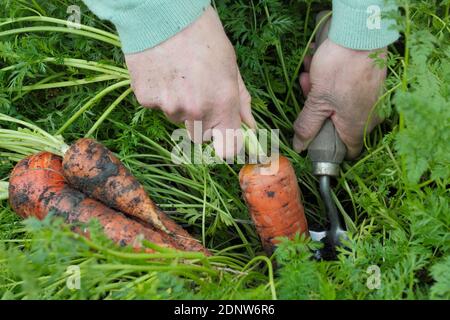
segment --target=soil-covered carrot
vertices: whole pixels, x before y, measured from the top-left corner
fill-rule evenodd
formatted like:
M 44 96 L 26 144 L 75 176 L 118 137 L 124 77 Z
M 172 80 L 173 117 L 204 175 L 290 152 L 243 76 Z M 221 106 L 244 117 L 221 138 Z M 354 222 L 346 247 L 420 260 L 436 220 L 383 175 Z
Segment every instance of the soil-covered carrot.
M 162 220 L 160 210 L 149 197 L 143 187 L 115 155 L 104 146 L 95 140 L 89 139 L 80 139 L 69 148 L 64 155 L 63 164 L 64 175 L 71 186 L 81 191 L 89 196 L 102 202 L 109 207 L 116 209 L 126 214 L 137 218 L 145 222 L 151 223 L 155 227 L 172 235 L 176 235 L 175 230 L 169 230 Z
M 138 249 L 139 245 L 138 241 L 140 234 L 147 240 L 161 246 L 188 251 L 196 251 L 197 248 L 189 248 L 180 244 L 176 240 L 165 233 L 152 227 L 147 227 L 140 223 L 131 219 L 99 202 L 68 186 L 63 175 L 62 161 L 60 157 L 47 152 L 43 152 L 36 155 L 28 157 L 17 164 L 10 177 L 9 192 L 10 204 L 14 211 L 24 218 L 32 216 L 42 220 L 50 213 L 64 217 L 65 221 L 72 224 L 85 223 L 94 218 L 98 220 L 103 227 L 106 235 L 120 245 L 131 245 Z
M 164 213 L 157 206 L 149 197 L 144 188 L 114 154 L 99 142 L 91 139 L 80 139 L 65 152 L 63 163 L 64 175 L 69 184 L 91 197 L 96 199 L 108 206 L 151 225 L 163 231 L 176 238 L 177 242 L 189 250 L 193 250 L 207 252 L 200 242 L 193 237 Z
M 291 238 L 297 233 L 308 233 L 307 221 L 304 212 L 304 208 L 301 201 L 301 195 L 295 172 L 289 160 L 283 156 L 279 156 L 273 163 L 264 165 L 260 164 L 254 165 L 252 164 L 244 166 L 239 173 L 240 185 L 252 219 L 255 224 L 264 248 L 267 253 L 271 254 L 277 242 L 277 237 L 286 237 Z

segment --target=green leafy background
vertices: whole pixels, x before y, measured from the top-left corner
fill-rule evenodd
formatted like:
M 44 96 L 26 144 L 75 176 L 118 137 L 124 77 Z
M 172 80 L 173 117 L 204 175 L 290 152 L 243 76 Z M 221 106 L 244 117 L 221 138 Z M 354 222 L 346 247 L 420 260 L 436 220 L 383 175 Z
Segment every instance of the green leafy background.
M 11 210 L 7 201 L 0 201 L 0 297 L 7 299 L 383 299 L 450 299 L 450 28 L 449 1 L 399 1 L 402 15 L 397 17 L 402 39 L 391 48 L 386 64 L 390 72 L 385 91 L 374 111 L 386 115 L 386 121 L 365 138 L 364 152 L 357 161 L 344 163 L 339 179 L 333 186 L 339 210 L 345 219 L 351 239 L 336 261 L 314 261 L 310 250 L 318 246 L 303 238 L 282 242 L 273 258 L 265 257 L 241 197 L 237 176 L 240 166 L 216 165 L 174 165 L 169 158 L 173 145 L 169 134 L 178 127 L 166 121 L 162 113 L 141 108 L 132 94 L 125 94 L 129 86 L 122 54 L 116 40 L 110 37 L 103 41 L 65 32 L 50 32 L 45 27 L 58 25 L 48 21 L 23 20 L 10 23 L 11 18 L 38 16 L 67 19 L 67 5 L 77 4 L 82 7 L 82 24 L 114 33 L 112 26 L 97 19 L 79 1 L 51 0 L 15 1 L 5 0 L 0 9 L 0 112 L 35 124 L 53 134 L 60 133 L 68 143 L 88 134 L 101 141 L 117 154 L 144 185 L 153 199 L 176 220 L 216 253 L 216 258 L 202 259 L 188 257 L 148 256 L 115 246 L 103 236 L 100 228 L 93 221 L 91 241 L 81 238 L 56 219 L 21 221 Z M 293 134 L 292 125 L 304 101 L 297 83 L 298 72 L 313 34 L 315 13 L 331 7 L 330 1 L 296 0 L 215 0 L 214 4 L 219 12 L 227 32 L 236 49 L 242 74 L 253 99 L 253 112 L 261 127 L 281 129 L 281 152 L 292 160 L 298 177 L 310 225 L 324 224 L 322 203 L 305 154 L 296 154 L 290 147 Z M 7 180 L 16 160 L 9 155 L 10 147 L 0 142 L 0 179 Z M 81 266 L 81 290 L 67 289 L 67 266 Z M 369 289 L 371 265 L 380 267 L 380 285 L 378 289 Z M 86 108 L 73 122 L 68 120 L 104 89 L 110 91 Z M 87 69 L 85 63 L 69 59 L 95 62 L 99 70 Z M 0 121 L 0 128 L 18 129 L 16 125 Z M 122 94 L 126 95 L 116 106 L 112 103 Z M 23 32 L 26 27 L 39 27 L 38 30 Z

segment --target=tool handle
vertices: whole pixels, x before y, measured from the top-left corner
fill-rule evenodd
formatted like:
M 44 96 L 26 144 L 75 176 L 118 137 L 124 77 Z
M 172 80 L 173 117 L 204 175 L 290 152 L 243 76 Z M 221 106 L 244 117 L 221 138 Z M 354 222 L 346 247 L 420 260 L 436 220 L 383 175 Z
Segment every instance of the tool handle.
M 343 161 L 347 151 L 345 145 L 340 138 L 331 119 L 327 119 L 319 133 L 309 146 L 308 150 L 308 154 L 313 163 L 313 174 L 321 176 L 338 176 L 339 172 L 339 166 Z M 318 47 L 327 39 L 331 23 L 331 19 L 328 19 L 319 29 L 316 35 L 316 46 Z M 323 20 L 329 12 L 323 11 L 316 17 L 316 24 Z
M 332 163 L 335 164 L 340 165 L 343 161 L 345 157 L 347 150 L 345 145 L 340 138 L 331 119 L 327 119 L 324 124 L 321 130 L 314 140 L 310 143 L 308 150 L 308 154 L 312 162 Z

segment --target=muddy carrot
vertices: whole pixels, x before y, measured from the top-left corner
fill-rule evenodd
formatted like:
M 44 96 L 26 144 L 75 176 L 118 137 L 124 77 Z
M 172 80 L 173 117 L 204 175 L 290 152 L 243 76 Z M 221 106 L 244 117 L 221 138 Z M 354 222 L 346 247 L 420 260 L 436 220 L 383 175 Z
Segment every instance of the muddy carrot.
M 269 164 L 253 164 L 245 165 L 239 173 L 240 185 L 252 219 L 255 224 L 264 248 L 267 253 L 271 254 L 278 241 L 277 237 L 286 237 L 291 238 L 297 233 L 301 234 L 308 233 L 308 228 L 303 206 L 301 200 L 301 195 L 295 172 L 289 160 L 283 156 L 279 156 Z
M 160 211 L 153 201 L 148 196 L 144 188 L 115 155 L 104 146 L 95 140 L 89 139 L 80 139 L 69 148 L 64 155 L 63 164 L 64 175 L 71 186 L 81 191 L 89 196 L 102 202 L 109 207 L 116 209 L 126 214 L 137 218 L 144 222 L 150 223 L 157 228 L 164 231 L 169 234 L 175 235 L 174 230 L 169 230 L 162 220 Z
M 98 142 L 88 139 L 82 139 L 74 143 L 71 147 L 66 144 L 61 137 L 54 137 L 36 126 L 31 124 L 0 113 L 0 120 L 24 126 L 33 131 L 33 133 L 26 133 L 22 132 L 19 138 L 14 136 L 18 133 L 13 130 L 3 130 L 7 135 L 1 139 L 0 147 L 5 139 L 11 146 L 16 141 L 26 142 L 27 149 L 20 154 L 28 155 L 28 151 L 45 150 L 64 157 L 63 161 L 64 175 L 70 186 L 87 195 L 101 202 L 108 207 L 112 208 L 138 220 L 146 226 L 151 226 L 175 237 L 180 244 L 188 249 L 196 247 L 201 251 L 208 252 L 200 243 L 159 209 L 149 197 L 142 186 L 116 157 L 105 147 Z
M 147 227 L 133 220 L 95 200 L 70 187 L 63 176 L 62 161 L 60 157 L 47 152 L 42 152 L 18 162 L 10 177 L 9 192 L 10 203 L 13 210 L 23 218 L 34 217 L 42 220 L 50 213 L 63 217 L 65 221 L 72 224 L 85 223 L 94 218 L 98 220 L 102 226 L 107 237 L 122 246 L 130 245 L 136 248 L 140 246 L 138 241 L 141 234 L 147 240 L 161 246 L 176 249 L 190 251 L 187 247 L 179 244 L 176 240 L 165 233 L 152 227 Z

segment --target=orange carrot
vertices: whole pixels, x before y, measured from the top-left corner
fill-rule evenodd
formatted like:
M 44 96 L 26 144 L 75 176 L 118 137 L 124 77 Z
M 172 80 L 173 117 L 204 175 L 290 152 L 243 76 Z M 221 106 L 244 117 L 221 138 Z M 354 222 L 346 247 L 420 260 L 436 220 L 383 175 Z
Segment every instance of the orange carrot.
M 64 217 L 65 221 L 72 224 L 81 223 L 87 223 L 91 218 L 96 218 L 103 227 L 106 235 L 115 242 L 123 246 L 130 245 L 136 248 L 140 247 L 138 242 L 140 234 L 147 240 L 161 246 L 181 250 L 194 251 L 198 248 L 189 248 L 180 244 L 176 240 L 165 233 L 152 227 L 147 227 L 138 222 L 126 217 L 121 213 L 107 207 L 101 203 L 68 186 L 63 175 L 62 158 L 47 152 L 43 152 L 27 158 L 17 164 L 10 177 L 9 196 L 11 208 L 23 218 L 32 217 L 43 219 L 51 212 L 58 216 Z
M 210 254 L 199 241 L 190 235 L 163 212 L 157 206 L 150 198 L 144 188 L 111 151 L 97 141 L 90 139 L 80 139 L 65 152 L 63 163 L 64 175 L 70 185 L 91 197 L 100 201 L 106 205 L 159 229 L 174 237 L 186 250 L 196 250 Z
M 239 174 L 240 181 L 240 185 L 252 219 L 255 224 L 265 250 L 269 254 L 273 253 L 274 248 L 278 241 L 277 237 L 286 237 L 291 238 L 297 233 L 301 234 L 308 233 L 308 228 L 303 206 L 301 200 L 301 195 L 295 172 L 289 160 L 283 156 L 279 156 L 279 158 L 270 164 L 264 165 L 247 165 L 242 168 Z M 269 173 L 267 169 L 271 166 L 278 169 Z
M 142 185 L 136 180 L 115 155 L 101 144 L 94 140 L 90 139 L 80 139 L 67 150 L 64 156 L 63 163 L 64 174 L 70 185 L 81 191 L 89 196 L 98 200 L 110 207 L 137 218 L 145 222 L 149 222 L 157 228 L 170 233 L 159 217 L 157 206 L 151 200 L 146 193 Z

